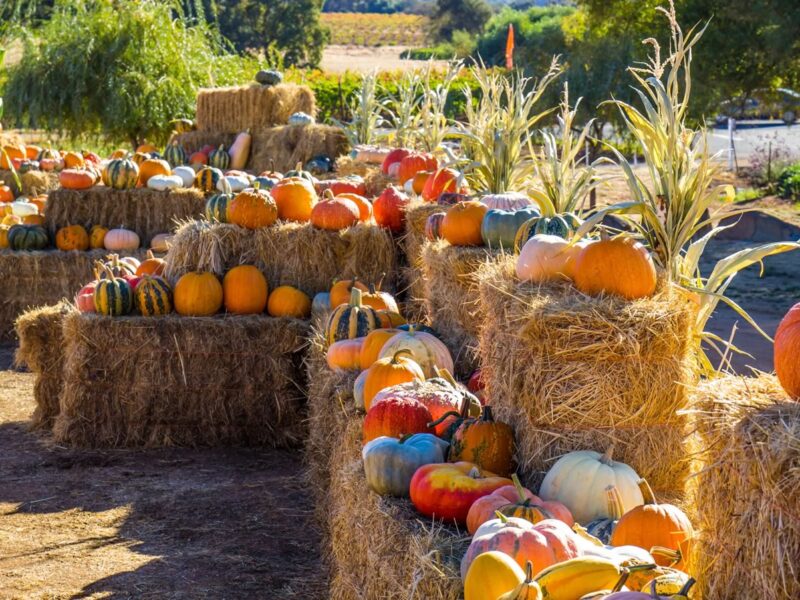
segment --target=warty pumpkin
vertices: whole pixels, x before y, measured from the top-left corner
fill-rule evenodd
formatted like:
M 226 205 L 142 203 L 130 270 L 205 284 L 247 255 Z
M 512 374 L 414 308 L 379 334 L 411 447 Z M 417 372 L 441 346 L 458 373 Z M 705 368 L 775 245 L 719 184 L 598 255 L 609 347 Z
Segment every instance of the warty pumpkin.
M 364 404 L 365 410 L 369 410 L 375 396 L 383 390 L 392 386 L 412 381 L 421 381 L 426 378 L 419 365 L 411 358 L 409 350 L 400 350 L 390 357 L 379 359 L 368 367 L 364 385 Z
M 250 229 L 256 229 L 270 226 L 276 222 L 278 217 L 278 211 L 276 203 L 270 195 L 259 190 L 249 189 L 238 193 L 227 207 L 227 222 Z
M 257 267 L 250 265 L 240 265 L 228 270 L 223 279 L 223 303 L 227 312 L 234 314 L 255 314 L 262 313 L 267 305 L 268 297 L 268 285 L 265 277 Z
M 441 236 L 453 246 L 481 246 L 483 242 L 481 231 L 483 219 L 488 210 L 486 206 L 480 202 L 471 200 L 453 205 L 446 213 L 441 224 Z
M 447 459 L 451 462 L 466 461 L 475 463 L 481 468 L 503 476 L 509 475 L 513 468 L 514 437 L 512 428 L 508 424 L 494 420 L 491 407 L 486 405 L 480 418 L 476 419 L 467 419 L 459 425 L 451 439 L 451 449 Z
M 162 278 L 155 275 L 143 274 L 139 282 L 136 286 L 134 294 L 136 307 L 143 316 L 160 316 L 168 314 L 172 311 L 172 290 L 168 283 Z
M 274 317 L 283 317 L 304 319 L 309 317 L 311 313 L 311 307 L 312 301 L 303 291 L 291 286 L 279 286 L 270 294 L 268 302 L 268 313 Z
M 360 212 L 358 206 L 352 201 L 342 196 L 336 197 L 327 189 L 323 200 L 313 206 L 310 217 L 311 223 L 317 228 L 334 231 L 338 231 L 352 226 L 358 223 L 360 216 Z
M 305 222 L 310 220 L 313 208 L 318 199 L 312 183 L 305 179 L 299 178 L 290 178 L 282 180 L 269 191 L 277 205 L 279 219 L 288 221 Z
M 217 313 L 223 305 L 223 287 L 215 275 L 208 272 L 189 272 L 180 277 L 175 286 L 173 294 L 175 310 L 179 314 L 186 316 L 208 316 Z
M 345 339 L 350 339 L 358 337 L 364 337 L 371 331 L 380 327 L 376 311 L 370 307 L 363 306 L 361 298 L 362 292 L 355 286 L 352 290 L 350 304 L 337 306 L 329 316 L 325 331 L 327 340 L 329 344 Z
M 105 247 L 104 243 L 105 235 L 108 233 L 109 229 L 98 225 L 94 225 L 91 229 L 89 234 L 90 242 L 90 249 L 99 249 Z
M 129 314 L 133 308 L 134 301 L 133 296 L 133 291 L 130 284 L 125 279 L 115 276 L 108 267 L 104 267 L 105 271 L 105 278 L 98 281 L 95 287 L 93 295 L 95 308 L 95 312 L 102 315 L 113 316 L 120 316 Z
M 774 360 L 775 370 L 780 383 L 789 396 L 796 400 L 800 400 L 800 362 L 798 358 L 800 354 L 800 302 L 791 308 L 778 325 L 774 340 Z
M 587 245 L 576 257 L 573 274 L 575 285 L 582 292 L 589 295 L 597 295 L 603 293 L 616 295 L 631 300 L 650 296 L 655 292 L 657 280 L 655 265 L 647 249 L 639 242 L 628 236 L 619 236 L 612 239 L 603 239 Z
M 89 249 L 89 235 L 82 225 L 71 225 L 62 228 L 57 231 L 55 241 L 56 247 L 60 250 L 64 251 L 77 250 L 84 251 Z
M 365 444 L 372 440 L 382 436 L 401 438 L 405 435 L 419 433 L 433 433 L 428 425 L 431 415 L 425 406 L 413 399 L 388 397 L 378 402 L 374 403 L 369 409 L 363 423 L 362 442 Z

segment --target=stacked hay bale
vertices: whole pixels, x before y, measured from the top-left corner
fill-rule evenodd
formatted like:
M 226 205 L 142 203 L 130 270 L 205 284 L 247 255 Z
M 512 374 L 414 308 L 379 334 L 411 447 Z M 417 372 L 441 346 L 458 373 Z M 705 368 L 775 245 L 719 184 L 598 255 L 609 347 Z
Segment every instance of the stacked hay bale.
M 174 315 L 156 318 L 138 317 L 108 317 L 83 313 L 70 313 L 63 321 L 64 383 L 53 431 L 56 442 L 82 447 L 128 447 L 258 445 L 287 447 L 299 445 L 305 434 L 304 394 L 301 361 L 310 326 L 307 321 L 258 315 L 229 317 L 225 316 L 187 318 Z
M 345 600 L 375 600 L 392 597 L 411 597 L 456 600 L 463 595 L 458 565 L 470 541 L 466 533 L 425 519 L 418 514 L 408 500 L 378 496 L 368 488 L 361 460 L 363 413 L 354 407 L 353 385 L 357 372 L 332 372 L 326 365 L 324 336 L 315 333 L 307 361 L 309 388 L 309 437 L 306 454 L 312 481 L 317 492 L 317 514 L 324 532 L 325 544 L 324 554 L 330 570 L 330 597 Z
M 316 111 L 315 98 L 309 86 L 286 84 L 271 86 L 255 85 L 250 86 L 206 89 L 199 90 L 197 98 L 196 130 L 178 135 L 176 139 L 189 154 L 206 145 L 230 147 L 238 133 L 249 130 L 252 135 L 251 151 L 245 169 L 257 173 L 273 169 L 284 171 L 294 168 L 298 162 L 304 163 L 317 156 L 324 155 L 334 158 L 349 151 L 349 145 L 346 137 L 340 128 L 316 124 L 297 126 L 286 125 L 289 117 L 296 112 L 303 112 L 313 116 Z
M 47 193 L 59 187 L 59 177 L 57 173 L 41 171 L 36 170 L 27 172 L 20 175 L 21 189 L 18 188 L 13 173 L 9 170 L 0 169 L 0 181 L 11 187 L 16 195 L 21 195 L 32 197 Z
M 414 315 L 418 321 L 425 322 L 427 318 L 425 303 L 425 293 L 426 289 L 422 258 L 422 250 L 426 241 L 425 228 L 428 217 L 432 214 L 442 211 L 442 207 L 435 204 L 419 201 L 414 201 L 406 208 L 406 230 L 401 242 L 406 258 L 406 265 L 403 270 L 403 279 L 408 298 L 409 314 Z
M 789 400 L 774 375 L 761 374 L 753 378 L 726 376 L 703 383 L 696 393 L 696 408 L 693 412 L 698 441 L 698 473 L 692 482 L 693 494 L 691 505 L 695 524 L 700 532 L 697 556 L 698 563 L 697 576 L 705 597 L 722 600 L 738 598 L 757 598 L 765 600 L 800 598 L 800 448 L 800 403 Z
M 498 417 L 515 426 L 519 469 L 530 484 L 537 485 L 554 461 L 563 454 L 577 449 L 603 452 L 613 446 L 615 459 L 629 464 L 657 490 L 673 497 L 681 495 L 690 471 L 689 452 L 685 445 L 687 417 L 681 412 L 690 405 L 689 388 L 694 382 L 690 329 L 695 316 L 689 299 L 666 288 L 650 298 L 630 302 L 610 297 L 587 297 L 566 284 L 538 285 L 520 282 L 515 276 L 513 258 L 506 257 L 481 268 L 480 290 L 484 322 L 480 339 L 481 366 L 488 396 Z

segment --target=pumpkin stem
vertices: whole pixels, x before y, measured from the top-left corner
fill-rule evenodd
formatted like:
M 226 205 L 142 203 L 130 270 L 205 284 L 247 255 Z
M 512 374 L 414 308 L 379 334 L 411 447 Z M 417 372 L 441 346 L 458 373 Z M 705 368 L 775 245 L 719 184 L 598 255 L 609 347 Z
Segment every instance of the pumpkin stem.
M 147 252 L 146 256 L 147 260 L 151 260 L 156 258 L 155 257 L 151 249 L 148 249 Z
M 696 584 L 696 580 L 694 578 L 690 577 L 687 581 L 684 586 L 680 591 L 678 595 L 687 596 L 692 587 Z
M 605 465 L 610 466 L 613 461 L 612 459 L 614 448 L 613 443 L 605 452 L 600 458 L 599 461 Z
M 483 413 L 480 420 L 483 422 L 493 423 L 494 419 L 492 411 L 491 406 L 487 405 L 487 406 L 483 407 Z M 464 401 L 468 403 L 469 399 L 465 397 Z
M 398 357 L 402 355 L 406 354 L 413 357 L 413 353 L 409 349 L 405 348 L 404 349 L 400 349 L 393 354 L 390 364 L 394 365 L 398 364 Z
M 415 435 L 416 434 L 408 433 L 406 434 L 405 434 L 399 439 L 398 443 L 401 444 L 402 444 L 408 440 L 411 436 Z
M 362 290 L 354 286 L 353 286 L 351 290 L 351 295 L 350 306 L 355 307 L 362 307 Z
M 649 484 L 645 479 L 640 479 L 637 484 L 643 496 L 645 506 L 646 505 L 657 505 L 653 490 Z
M 386 276 L 386 272 L 383 272 L 380 277 L 378 281 L 375 285 L 376 289 L 380 291 L 382 289 L 382 285 Z
M 530 584 L 533 580 L 532 570 L 533 566 L 531 561 L 529 560 L 527 561 L 526 562 L 526 569 L 525 582 L 526 584 Z
M 507 523 L 509 519 L 508 517 L 498 510 L 495 511 L 495 516 L 503 523 Z
M 303 168 L 303 164 L 301 160 L 300 162 L 297 162 L 295 166 L 295 171 L 299 172 L 298 173 L 302 172 Z
M 520 502 L 524 502 L 528 500 L 528 499 L 525 493 L 525 490 L 520 481 L 518 476 L 515 472 L 512 476 L 512 481 L 517 492 L 519 496 Z
M 435 372 L 437 376 L 443 379 L 449 383 L 454 389 L 458 389 L 458 384 L 451 373 L 447 369 L 434 366 Z
M 444 413 L 441 417 L 427 424 L 429 428 L 438 426 L 440 424 L 450 417 L 455 417 L 457 418 L 461 416 L 461 413 L 454 411 L 449 411 Z
M 683 559 L 682 554 L 680 550 L 673 550 L 673 549 L 661 546 L 653 546 L 650 550 L 650 554 L 654 556 L 661 556 L 671 561 L 670 567 L 677 564 Z
M 612 519 L 613 520 L 617 521 L 623 516 L 621 496 L 616 486 L 612 485 L 606 486 L 608 512 Z
M 473 466 L 469 471 L 467 474 L 467 476 L 473 479 L 479 479 L 482 477 L 479 469 L 477 466 Z
M 334 199 L 335 197 L 331 189 L 329 188 L 323 192 L 323 199 L 329 201 Z
M 611 592 L 619 592 L 625 584 L 630 574 L 630 570 L 627 568 L 623 568 L 621 571 L 621 575 L 617 582 L 611 590 Z

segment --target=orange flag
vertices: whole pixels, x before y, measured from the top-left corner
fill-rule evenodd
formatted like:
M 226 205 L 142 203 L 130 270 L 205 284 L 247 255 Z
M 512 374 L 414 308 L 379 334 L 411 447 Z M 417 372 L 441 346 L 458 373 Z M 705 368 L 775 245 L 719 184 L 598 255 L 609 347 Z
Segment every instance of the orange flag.
M 515 47 L 514 34 L 513 24 L 509 24 L 507 39 L 505 56 L 506 58 L 506 69 L 513 69 L 513 52 Z

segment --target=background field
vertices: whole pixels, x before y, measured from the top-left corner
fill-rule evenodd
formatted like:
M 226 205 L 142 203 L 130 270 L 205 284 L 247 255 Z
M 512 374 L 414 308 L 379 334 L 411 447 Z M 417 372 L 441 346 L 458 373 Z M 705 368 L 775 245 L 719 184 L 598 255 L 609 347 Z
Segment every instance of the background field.
M 365 13 L 322 13 L 321 18 L 322 24 L 330 29 L 331 35 L 330 43 L 334 45 L 365 46 L 422 46 L 430 41 L 430 21 L 426 16 L 399 13 L 391 14 Z

